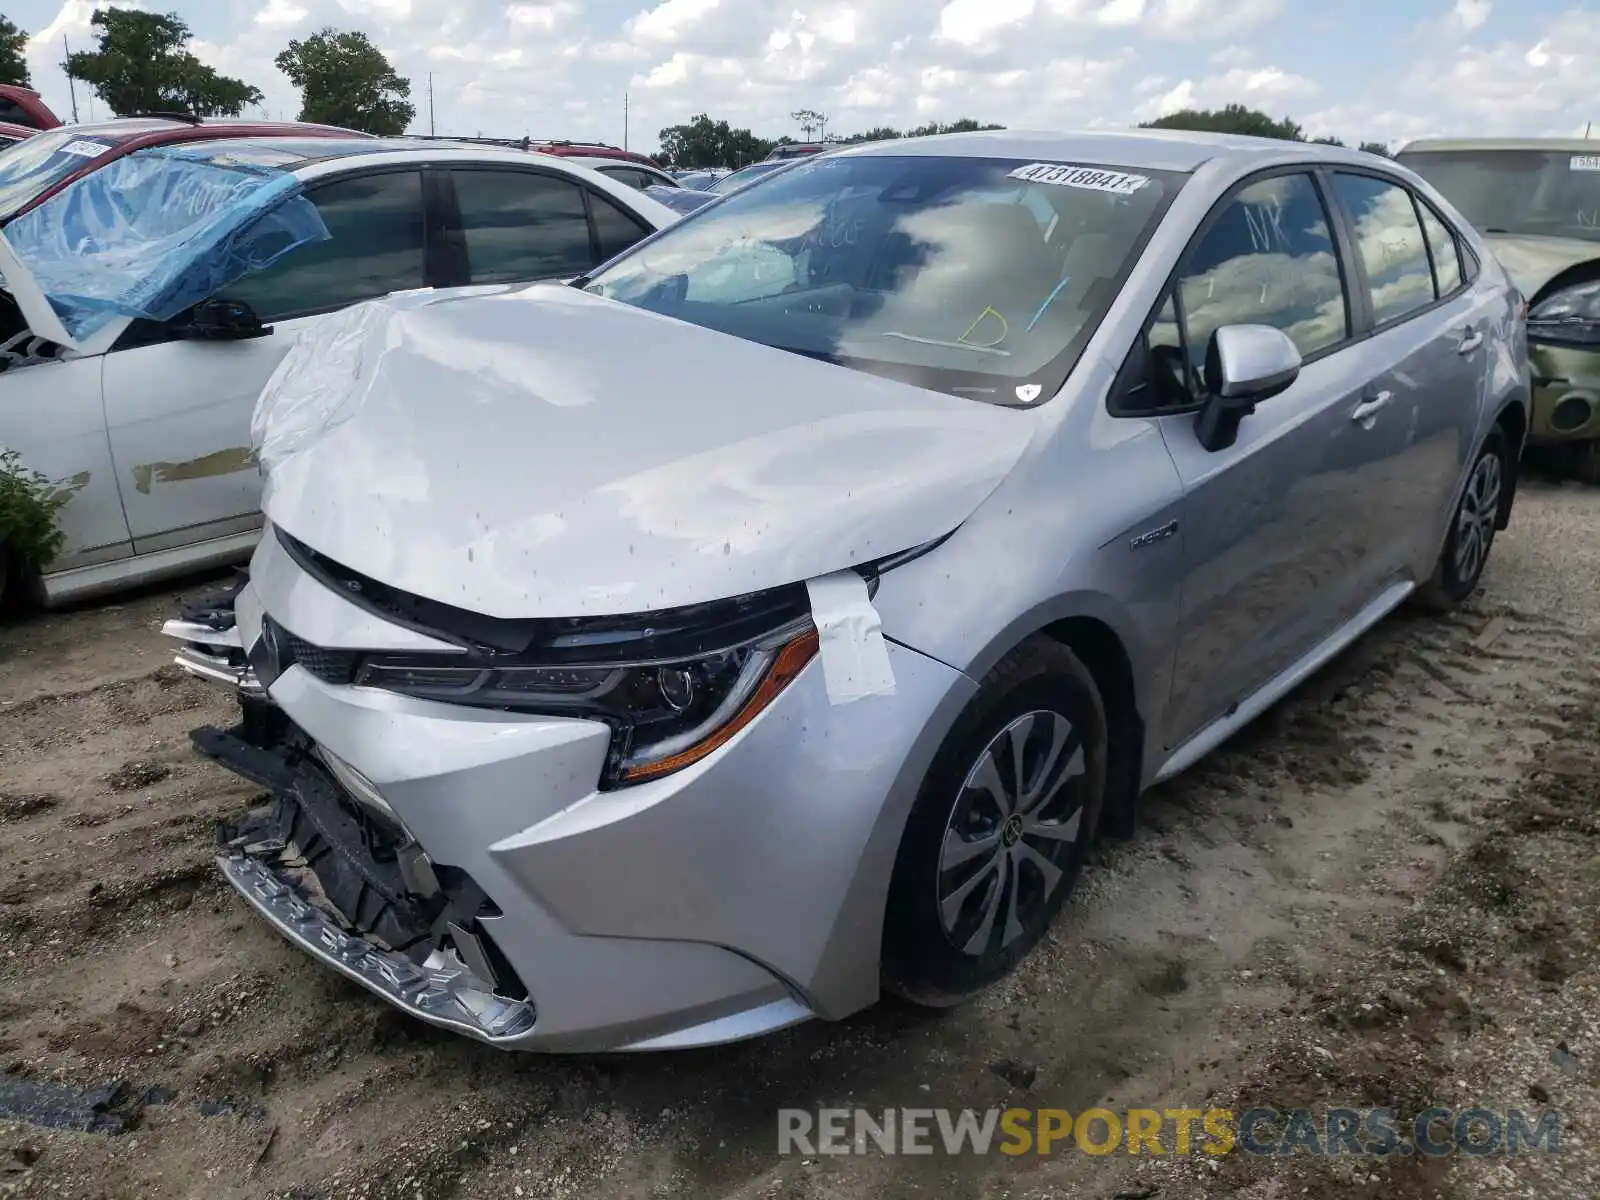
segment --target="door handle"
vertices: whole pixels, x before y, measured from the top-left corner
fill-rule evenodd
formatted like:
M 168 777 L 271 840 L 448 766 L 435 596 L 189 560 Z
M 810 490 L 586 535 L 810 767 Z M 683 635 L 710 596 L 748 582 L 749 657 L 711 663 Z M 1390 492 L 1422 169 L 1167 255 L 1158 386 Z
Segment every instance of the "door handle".
M 1389 404 L 1393 398 L 1393 392 L 1386 390 L 1382 390 L 1363 400 L 1352 410 L 1351 417 L 1352 421 L 1358 423 L 1366 423 L 1371 421 L 1377 413 Z
M 1465 330 L 1461 341 L 1458 346 L 1458 352 L 1463 355 L 1471 354 L 1483 344 L 1484 334 L 1479 330 L 1469 327 Z

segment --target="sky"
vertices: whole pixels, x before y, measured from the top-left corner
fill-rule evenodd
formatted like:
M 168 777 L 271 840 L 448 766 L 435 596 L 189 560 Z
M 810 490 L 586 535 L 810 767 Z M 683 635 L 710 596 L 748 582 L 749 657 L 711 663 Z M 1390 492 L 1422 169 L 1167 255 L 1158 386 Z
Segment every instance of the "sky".
M 299 96 L 271 61 L 288 41 L 327 26 L 364 30 L 411 83 L 418 112 L 411 132 L 429 132 L 428 78 L 433 77 L 433 127 L 439 134 L 596 139 L 652 152 L 660 129 L 703 111 L 767 137 L 801 134 L 790 114 L 802 108 L 825 112 L 832 133 L 970 117 L 1022 129 L 1120 127 L 1182 108 L 1238 102 L 1298 120 L 1310 135 L 1397 143 L 1429 135 L 1582 135 L 1591 120 L 1600 139 L 1600 4 L 1548 0 L 1079 0 L 741 0 L 144 0 L 127 6 L 177 13 L 196 34 L 190 49 L 202 60 L 263 90 L 265 116 L 293 119 Z M 90 48 L 93 0 L 0 0 L 0 11 L 33 36 L 27 53 L 35 87 L 64 119 L 72 110 L 61 62 L 63 34 L 74 49 Z M 77 103 L 82 119 L 110 115 L 81 85 Z

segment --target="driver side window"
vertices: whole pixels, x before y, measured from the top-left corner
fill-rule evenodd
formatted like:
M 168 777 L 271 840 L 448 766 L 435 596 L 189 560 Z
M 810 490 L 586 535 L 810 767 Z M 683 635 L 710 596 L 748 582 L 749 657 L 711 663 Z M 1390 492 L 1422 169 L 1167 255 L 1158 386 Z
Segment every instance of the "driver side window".
M 1214 330 L 1229 324 L 1264 324 L 1283 330 L 1306 358 L 1345 341 L 1351 325 L 1346 290 L 1327 212 L 1312 177 L 1304 172 L 1259 179 L 1227 200 L 1198 240 L 1189 246 L 1173 288 L 1156 314 L 1144 340 L 1145 373 L 1120 399 L 1118 411 L 1125 415 L 1150 415 L 1192 408 L 1202 400 L 1201 376 L 1207 347 Z

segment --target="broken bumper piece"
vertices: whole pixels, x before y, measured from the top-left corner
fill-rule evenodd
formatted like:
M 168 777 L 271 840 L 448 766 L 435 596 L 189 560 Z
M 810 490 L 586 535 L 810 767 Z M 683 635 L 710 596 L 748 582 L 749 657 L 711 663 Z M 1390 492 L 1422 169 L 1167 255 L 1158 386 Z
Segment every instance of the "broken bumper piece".
M 287 939 L 318 960 L 418 1018 L 494 1044 L 514 1039 L 533 1029 L 535 1009 L 519 979 L 477 926 L 477 915 L 493 907 L 462 872 L 435 867 L 401 828 L 341 797 L 339 788 L 306 746 L 267 750 L 251 743 L 242 727 L 232 730 L 200 729 L 192 736 L 201 753 L 275 793 L 270 800 L 218 825 L 218 865 L 234 888 Z
M 162 633 L 180 644 L 174 663 L 189 675 L 236 691 L 244 698 L 265 699 L 266 693 L 248 661 L 234 615 L 234 601 L 247 580 L 242 573 L 230 587 L 184 606 L 178 617 L 164 623 Z

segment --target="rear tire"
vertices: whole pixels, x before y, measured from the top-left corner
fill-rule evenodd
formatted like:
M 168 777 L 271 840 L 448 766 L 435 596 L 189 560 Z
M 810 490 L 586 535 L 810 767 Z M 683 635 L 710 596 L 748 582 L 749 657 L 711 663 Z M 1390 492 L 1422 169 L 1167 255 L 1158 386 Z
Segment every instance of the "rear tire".
M 1510 447 L 1504 431 L 1497 426 L 1488 434 L 1474 461 L 1452 517 L 1449 533 L 1432 577 L 1414 596 L 1419 606 L 1441 613 L 1454 609 L 1477 588 L 1490 553 L 1497 527 L 1504 490 L 1511 485 Z
M 966 1000 L 1009 974 L 1039 941 L 1071 893 L 1095 833 L 1106 790 L 1107 716 L 1092 674 L 1066 646 L 1039 636 L 1011 651 L 986 677 L 934 760 L 906 825 L 892 876 L 884 929 L 882 980 L 888 991 L 924 1007 L 947 1008 Z

